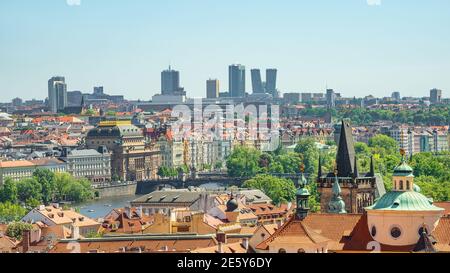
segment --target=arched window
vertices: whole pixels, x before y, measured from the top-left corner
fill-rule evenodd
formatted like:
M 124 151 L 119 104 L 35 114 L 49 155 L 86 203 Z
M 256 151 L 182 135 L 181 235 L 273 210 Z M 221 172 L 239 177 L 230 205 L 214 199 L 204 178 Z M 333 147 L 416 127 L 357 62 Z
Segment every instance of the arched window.
M 410 182 L 411 181 L 406 181 L 406 189 L 409 190 L 411 189 Z
M 306 253 L 306 252 L 303 248 L 299 248 L 301 249 L 298 249 L 298 253 Z
M 403 190 L 404 188 L 403 182 L 404 181 L 400 180 L 399 185 L 399 190 Z
M 280 249 L 278 253 L 287 253 L 285 249 L 281 248 L 283 249 Z

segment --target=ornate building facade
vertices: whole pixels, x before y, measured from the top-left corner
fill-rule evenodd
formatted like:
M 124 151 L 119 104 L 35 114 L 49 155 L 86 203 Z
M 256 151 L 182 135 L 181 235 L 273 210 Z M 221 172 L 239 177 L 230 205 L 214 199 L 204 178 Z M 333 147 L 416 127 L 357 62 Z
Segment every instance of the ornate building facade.
M 365 207 L 371 206 L 377 198 L 385 193 L 384 185 L 381 176 L 375 175 L 373 160 L 371 162 L 370 171 L 365 174 L 360 174 L 358 170 L 351 125 L 349 121 L 343 120 L 341 125 L 340 136 L 336 161 L 336 173 L 332 172 L 324 175 L 322 171 L 321 163 L 319 159 L 319 167 L 317 183 L 318 190 L 321 196 L 321 208 L 322 212 L 334 213 L 334 208 L 330 208 L 330 202 L 335 197 L 337 186 L 333 191 L 333 185 L 338 181 L 340 188 L 340 195 L 346 204 L 345 211 L 352 213 L 362 213 Z
M 105 146 L 108 150 L 112 152 L 111 161 L 111 173 L 113 177 L 117 177 L 123 181 L 142 181 L 156 178 L 160 160 L 160 156 L 158 146 L 152 143 L 145 143 L 144 136 L 142 130 L 131 124 L 131 121 L 107 121 L 101 123 L 89 132 L 86 138 L 86 145 L 88 149 L 97 149 L 101 146 Z

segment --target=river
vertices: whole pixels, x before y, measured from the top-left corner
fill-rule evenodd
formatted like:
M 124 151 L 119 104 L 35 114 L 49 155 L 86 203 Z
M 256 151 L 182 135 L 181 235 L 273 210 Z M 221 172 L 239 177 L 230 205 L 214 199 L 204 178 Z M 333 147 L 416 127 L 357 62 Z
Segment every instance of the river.
M 74 207 L 80 210 L 80 213 L 90 218 L 95 219 L 102 218 L 105 216 L 115 208 L 123 208 L 130 205 L 130 201 L 134 200 L 140 197 L 140 195 L 132 195 L 130 196 L 123 196 L 103 198 L 89 201 L 84 203 L 79 204 L 75 204 Z
M 138 198 L 143 195 L 133 195 L 129 196 L 123 196 L 103 198 L 89 201 L 84 203 L 74 204 L 74 208 L 79 209 L 81 214 L 93 219 L 103 218 L 105 216 L 115 208 L 123 208 L 130 205 L 130 202 Z M 214 183 L 210 183 L 199 186 L 208 190 L 214 190 L 220 188 L 220 185 Z

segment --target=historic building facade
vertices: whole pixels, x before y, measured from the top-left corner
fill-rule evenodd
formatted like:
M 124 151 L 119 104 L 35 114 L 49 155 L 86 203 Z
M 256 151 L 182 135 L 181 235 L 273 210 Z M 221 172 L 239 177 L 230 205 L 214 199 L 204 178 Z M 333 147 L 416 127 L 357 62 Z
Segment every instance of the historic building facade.
M 450 236 L 448 232 L 450 225 L 450 217 L 444 217 L 445 209 L 435 206 L 432 201 L 420 193 L 420 189 L 414 182 L 413 170 L 406 162 L 405 157 L 401 164 L 394 169 L 393 178 L 393 190 L 385 194 L 372 205 L 364 209 L 364 213 L 358 214 L 347 214 L 343 208 L 345 205 L 340 196 L 339 182 L 333 185 L 333 200 L 329 203 L 333 210 L 328 213 L 309 214 L 309 206 L 308 202 L 310 194 L 307 188 L 305 178 L 300 181 L 300 187 L 297 192 L 297 205 L 295 214 L 287 222 L 254 248 L 257 253 L 316 253 L 339 252 L 347 253 L 351 252 L 366 253 L 386 252 L 391 253 L 432 253 L 439 252 L 446 253 L 450 251 Z
M 96 183 L 108 182 L 111 181 L 111 156 L 108 150 L 104 146 L 100 146 L 98 150 L 89 149 L 83 150 L 64 150 L 62 155 L 60 159 L 67 163 L 67 172 L 75 177 L 80 178 L 88 178 L 91 182 Z
M 86 145 L 88 149 L 93 149 L 98 150 L 99 147 L 104 146 L 112 152 L 111 161 L 111 173 L 113 177 L 117 177 L 121 180 L 126 181 L 142 181 L 150 179 L 155 179 L 157 176 L 157 171 L 160 160 L 159 151 L 156 144 L 145 142 L 143 133 L 141 129 L 131 124 L 131 121 L 107 121 L 101 123 L 89 132 L 86 138 Z
M 317 183 L 318 190 L 321 196 L 321 208 L 322 212 L 332 212 L 333 210 L 329 205 L 335 195 L 336 189 L 333 192 L 333 185 L 338 181 L 340 190 L 340 194 L 346 205 L 345 210 L 350 213 L 362 213 L 365 207 L 371 206 L 376 198 L 385 193 L 384 185 L 380 176 L 376 176 L 372 159 L 369 173 L 365 174 L 360 174 L 358 170 L 354 146 L 354 142 L 352 134 L 352 128 L 349 121 L 344 120 L 341 125 L 340 136 L 336 161 L 336 171 L 323 175 L 320 159 L 319 162 L 319 167 Z

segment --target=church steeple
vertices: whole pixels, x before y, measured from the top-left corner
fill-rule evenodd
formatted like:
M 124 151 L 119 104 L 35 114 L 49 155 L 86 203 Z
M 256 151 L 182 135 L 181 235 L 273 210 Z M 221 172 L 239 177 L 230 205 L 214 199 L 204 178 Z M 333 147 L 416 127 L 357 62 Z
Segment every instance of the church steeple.
M 355 162 L 355 153 L 353 137 L 352 132 L 352 126 L 348 120 L 342 120 L 339 144 L 337 154 L 337 159 L 336 157 L 338 176 L 341 177 L 351 177 L 354 172 Z
M 394 169 L 393 178 L 393 190 L 396 191 L 415 191 L 414 176 L 414 170 L 407 164 L 406 159 L 406 154 L 405 150 L 401 149 L 402 160 L 400 164 Z
M 319 159 L 318 170 L 318 178 L 321 178 L 322 176 L 322 159 L 321 155 L 319 155 Z
M 339 181 L 337 174 L 335 174 L 335 182 L 334 180 L 332 191 L 333 195 L 328 205 L 328 211 L 329 213 L 338 214 L 343 214 L 347 213 L 345 207 L 345 203 L 342 198 L 341 195 L 342 191 L 340 186 Z
M 359 173 L 357 163 L 357 158 L 355 155 L 354 164 L 354 168 L 353 177 L 351 177 L 355 179 L 359 177 Z
M 374 177 L 375 175 L 374 165 L 373 156 L 371 156 L 370 165 L 370 171 L 368 175 L 370 176 L 368 177 Z
M 299 189 L 297 190 L 296 197 L 297 205 L 295 217 L 298 220 L 302 220 L 306 218 L 310 209 L 309 206 L 309 200 L 310 194 L 307 188 L 306 187 L 308 183 L 308 182 L 304 176 L 303 172 L 301 175 L 301 179 L 299 181 Z

